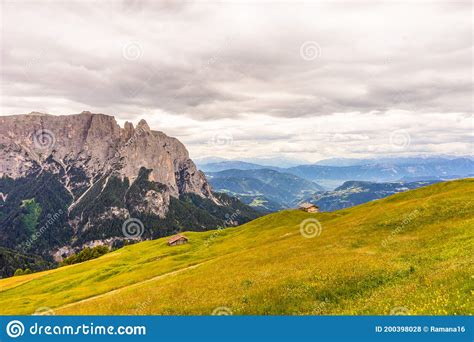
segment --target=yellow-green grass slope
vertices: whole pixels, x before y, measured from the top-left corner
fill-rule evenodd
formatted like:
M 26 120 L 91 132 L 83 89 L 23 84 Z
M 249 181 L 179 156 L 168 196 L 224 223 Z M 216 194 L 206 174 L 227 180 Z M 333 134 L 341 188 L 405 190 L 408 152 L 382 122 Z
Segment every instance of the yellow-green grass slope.
M 43 307 L 51 308 L 56 314 L 80 315 L 85 314 L 211 314 L 214 310 L 246 315 L 355 314 L 389 314 L 392 310 L 412 314 L 473 314 L 474 179 L 468 179 L 438 184 L 403 193 L 355 207 L 331 213 L 312 214 L 299 211 L 284 211 L 266 216 L 239 227 L 202 233 L 187 233 L 189 244 L 169 248 L 165 239 L 144 242 L 126 247 L 94 260 L 49 271 L 0 280 L 0 314 L 31 314 Z M 321 235 L 311 238 L 305 237 L 300 230 L 302 222 L 308 219 L 318 219 L 322 227 Z

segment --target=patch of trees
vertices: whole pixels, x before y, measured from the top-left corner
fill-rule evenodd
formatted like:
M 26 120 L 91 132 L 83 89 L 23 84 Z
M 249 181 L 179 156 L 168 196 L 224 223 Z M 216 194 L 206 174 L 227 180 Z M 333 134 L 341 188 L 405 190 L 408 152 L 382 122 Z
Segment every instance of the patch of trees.
M 74 254 L 67 258 L 63 260 L 60 264 L 60 266 L 70 265 L 80 263 L 89 260 L 95 259 L 109 252 L 110 251 L 108 247 L 106 246 L 98 246 L 91 248 L 87 247 L 83 249 L 83 250 L 76 254 Z
M 30 270 L 32 269 L 26 268 L 25 270 L 19 269 L 16 270 L 14 274 L 14 276 L 26 275 L 29 274 L 34 273 Z
M 23 254 L 13 250 L 2 247 L 0 247 L 0 278 L 4 278 L 13 276 L 20 269 L 22 273 L 20 274 L 25 274 L 23 270 L 29 270 L 28 274 L 29 273 L 36 272 L 47 269 L 51 268 L 53 265 L 42 258 L 40 256 L 28 254 Z

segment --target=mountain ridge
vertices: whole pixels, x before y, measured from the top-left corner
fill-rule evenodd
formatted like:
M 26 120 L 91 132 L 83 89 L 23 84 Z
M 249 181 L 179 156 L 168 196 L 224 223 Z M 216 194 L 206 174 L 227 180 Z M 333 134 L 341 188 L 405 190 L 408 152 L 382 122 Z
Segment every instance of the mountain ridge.
M 411 157 L 401 158 L 350 159 L 340 159 L 336 158 L 314 164 L 307 164 L 289 168 L 269 167 L 263 165 L 243 163 L 238 161 L 226 161 L 201 165 L 201 169 L 206 172 L 217 172 L 232 169 L 250 170 L 265 169 L 270 169 L 285 173 L 289 173 L 319 184 L 328 189 L 334 189 L 345 181 L 355 180 L 381 182 L 395 182 L 407 178 L 411 178 L 419 180 L 427 180 L 436 179 L 445 180 L 468 177 L 474 173 L 474 159 L 467 157 L 453 157 L 434 156 L 422 158 Z
M 140 167 L 144 166 L 152 169 L 151 180 L 168 185 L 172 194 L 176 197 L 182 192 L 192 192 L 205 197 L 211 196 L 209 187 L 203 175 L 189 158 L 189 154 L 184 145 L 175 138 L 166 136 L 163 132 L 151 130 L 145 120 L 141 119 L 136 127 L 127 121 L 122 129 L 113 116 L 86 112 L 78 114 L 57 116 L 49 115 L 17 115 L 0 117 L 0 144 L 2 148 L 0 158 L 3 166 L 0 170 L 0 177 L 5 175 L 12 178 L 24 175 L 30 170 L 21 167 L 20 163 L 37 164 L 41 167 L 50 157 L 61 165 L 73 158 L 83 163 L 73 163 L 72 167 L 80 167 L 85 170 L 88 178 L 93 178 L 95 174 L 116 171 L 123 177 L 128 177 L 131 181 L 138 176 Z M 16 147 L 21 150 L 16 153 L 23 155 L 22 159 L 9 158 L 6 149 Z M 119 168 L 113 168 L 125 160 Z M 29 153 L 29 158 L 25 158 L 25 153 Z M 111 140 L 104 143 L 104 139 Z
M 255 211 L 231 199 L 213 192 L 203 172 L 198 170 L 184 145 L 177 139 L 158 131 L 151 130 L 145 120 L 140 120 L 136 127 L 128 121 L 121 128 L 113 116 L 83 112 L 79 114 L 54 116 L 41 114 L 4 116 L 0 117 L 0 190 L 2 197 L 0 204 L 0 246 L 18 250 L 25 254 L 39 254 L 48 258 L 52 256 L 58 261 L 84 247 L 99 244 L 107 244 L 112 247 L 126 243 L 168 235 L 185 227 L 200 230 L 214 229 L 218 226 L 229 226 L 245 222 L 260 215 Z M 127 233 L 132 228 L 133 234 Z

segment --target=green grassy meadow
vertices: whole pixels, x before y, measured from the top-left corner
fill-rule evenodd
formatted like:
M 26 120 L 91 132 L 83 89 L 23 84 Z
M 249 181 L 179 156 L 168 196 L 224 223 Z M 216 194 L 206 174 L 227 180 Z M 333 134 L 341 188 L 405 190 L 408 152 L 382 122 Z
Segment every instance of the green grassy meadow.
M 206 232 L 188 232 L 189 244 L 173 247 L 167 246 L 166 238 L 130 245 L 93 260 L 48 271 L 0 280 L 0 314 L 33 314 L 40 308 L 49 307 L 58 315 L 112 314 L 117 315 L 207 315 L 218 312 L 240 315 L 364 315 L 369 314 L 384 315 L 400 312 L 415 315 L 448 315 L 473 314 L 474 274 L 474 178 L 437 184 L 332 213 L 311 214 L 295 210 L 284 211 L 262 217 L 239 227 Z M 311 233 L 318 225 L 306 220 L 318 220 L 322 228 L 319 235 L 306 238 L 301 232 L 302 225 Z

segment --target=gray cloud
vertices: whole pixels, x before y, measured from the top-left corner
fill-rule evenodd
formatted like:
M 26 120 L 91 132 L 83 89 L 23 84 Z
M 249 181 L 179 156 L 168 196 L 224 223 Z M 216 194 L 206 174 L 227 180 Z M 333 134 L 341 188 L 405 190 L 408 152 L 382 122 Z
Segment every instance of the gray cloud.
M 390 1 L 352 5 L 346 2 L 300 3 L 296 4 L 271 2 L 257 4 L 241 3 L 170 1 L 47 2 L 7 1 L 2 4 L 2 115 L 37 110 L 55 113 L 76 113 L 85 110 L 113 114 L 124 120 L 135 120 L 142 116 L 162 127 L 155 128 L 173 132 L 196 145 L 210 137 L 197 137 L 193 126 L 214 131 L 231 130 L 243 145 L 230 147 L 226 154 L 259 141 L 254 153 L 267 153 L 271 150 L 302 152 L 309 158 L 322 149 L 314 146 L 282 146 L 294 136 L 302 136 L 307 145 L 318 142 L 309 133 L 301 134 L 307 125 L 312 133 L 338 125 L 337 113 L 360 113 L 346 123 L 354 132 L 336 131 L 323 141 L 336 145 L 334 153 L 350 153 L 361 122 L 367 122 L 364 116 L 387 117 L 386 129 L 404 124 L 392 119 L 396 111 L 403 111 L 416 137 L 421 129 L 412 127 L 420 116 L 444 118 L 419 144 L 439 144 L 437 130 L 449 127 L 458 133 L 451 135 L 449 139 L 465 141 L 471 127 L 457 127 L 465 121 L 445 121 L 449 117 L 472 114 L 472 61 L 473 45 L 470 3 L 432 2 L 403 3 Z M 321 54 L 315 58 L 303 58 L 301 48 L 305 42 L 316 42 Z M 362 136 L 377 135 L 376 127 L 367 127 Z M 252 120 L 267 126 L 253 131 Z M 305 123 L 288 126 L 288 122 L 298 118 Z M 174 116 L 176 121 L 162 119 L 164 114 Z M 185 126 L 174 129 L 178 120 Z

